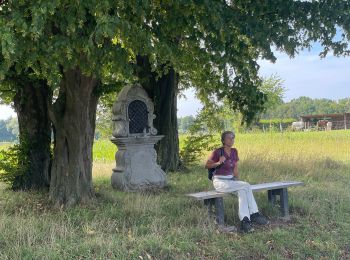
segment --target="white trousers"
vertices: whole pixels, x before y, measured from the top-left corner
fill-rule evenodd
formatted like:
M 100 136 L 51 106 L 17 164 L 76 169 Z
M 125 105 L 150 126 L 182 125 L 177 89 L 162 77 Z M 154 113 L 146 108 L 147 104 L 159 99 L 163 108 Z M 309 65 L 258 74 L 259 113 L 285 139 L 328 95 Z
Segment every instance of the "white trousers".
M 259 211 L 250 185 L 248 182 L 220 179 L 214 177 L 213 180 L 213 185 L 216 190 L 222 192 L 230 192 L 234 193 L 236 192 L 238 193 L 239 205 L 239 219 L 242 220 L 246 215 L 250 220 L 250 215 Z

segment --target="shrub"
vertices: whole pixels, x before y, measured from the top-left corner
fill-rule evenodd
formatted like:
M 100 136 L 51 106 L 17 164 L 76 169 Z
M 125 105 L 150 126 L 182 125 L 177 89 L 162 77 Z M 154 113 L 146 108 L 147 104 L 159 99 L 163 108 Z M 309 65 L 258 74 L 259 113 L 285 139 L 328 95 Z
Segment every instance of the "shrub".
M 4 182 L 8 184 L 15 190 L 19 188 L 26 180 L 26 173 L 29 168 L 29 163 L 28 154 L 26 150 L 26 145 L 20 144 L 15 144 L 4 150 L 0 150 L 0 181 Z

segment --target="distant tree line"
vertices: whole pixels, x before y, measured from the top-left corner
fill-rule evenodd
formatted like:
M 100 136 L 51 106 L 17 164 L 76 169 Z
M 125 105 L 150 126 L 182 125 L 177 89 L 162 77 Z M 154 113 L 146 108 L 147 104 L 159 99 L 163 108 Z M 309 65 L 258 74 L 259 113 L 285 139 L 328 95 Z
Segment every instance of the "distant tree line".
M 301 115 L 316 114 L 320 114 L 343 113 L 350 112 L 350 98 L 345 98 L 337 100 L 333 100 L 324 98 L 320 99 L 313 99 L 305 96 L 290 100 L 289 102 L 283 102 L 269 109 L 261 115 L 261 119 L 280 119 L 293 118 L 297 121 Z
M 350 98 L 345 98 L 337 100 L 333 100 L 324 98 L 320 99 L 314 99 L 303 96 L 296 99 L 293 99 L 288 102 L 283 102 L 281 98 L 271 106 L 267 108 L 265 112 L 261 114 L 259 118 L 249 128 L 254 128 L 267 129 L 273 126 L 277 128 L 281 127 L 284 129 L 288 127 L 294 121 L 300 120 L 300 115 L 317 114 L 348 113 L 350 113 Z M 195 118 L 194 116 L 178 117 L 179 133 L 187 133 Z M 222 118 L 222 120 L 230 121 L 223 125 L 232 125 L 232 118 Z
M 268 108 L 265 113 L 261 114 L 260 119 L 255 123 L 258 125 L 270 125 L 270 123 L 275 125 L 281 123 L 284 125 L 289 124 L 293 121 L 299 120 L 301 115 L 312 114 L 325 114 L 350 112 L 350 98 L 345 98 L 337 100 L 333 100 L 324 98 L 320 99 L 314 99 L 304 96 L 287 102 L 281 101 L 274 105 L 274 107 Z M 17 118 L 13 117 L 4 120 L 0 120 L 0 142 L 9 142 L 17 140 L 18 134 L 18 125 Z M 108 137 L 112 128 L 110 120 L 110 113 L 103 111 L 98 113 L 96 137 L 101 136 Z M 178 130 L 181 135 L 188 132 L 190 126 L 194 123 L 195 117 L 191 115 L 178 118 Z
M 179 134 L 187 133 L 189 129 L 189 128 L 193 123 L 195 119 L 195 117 L 191 115 L 189 116 L 179 117 L 178 120 L 178 130 Z

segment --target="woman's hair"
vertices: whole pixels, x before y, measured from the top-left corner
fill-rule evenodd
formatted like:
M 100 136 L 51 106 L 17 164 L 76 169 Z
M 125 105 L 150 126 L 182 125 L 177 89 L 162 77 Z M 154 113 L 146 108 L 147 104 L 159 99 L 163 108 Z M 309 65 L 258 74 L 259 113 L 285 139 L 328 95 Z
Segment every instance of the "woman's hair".
M 221 141 L 223 145 L 224 143 L 224 142 L 226 135 L 230 134 L 234 136 L 235 138 L 235 133 L 232 131 L 226 131 L 222 133 L 221 136 Z

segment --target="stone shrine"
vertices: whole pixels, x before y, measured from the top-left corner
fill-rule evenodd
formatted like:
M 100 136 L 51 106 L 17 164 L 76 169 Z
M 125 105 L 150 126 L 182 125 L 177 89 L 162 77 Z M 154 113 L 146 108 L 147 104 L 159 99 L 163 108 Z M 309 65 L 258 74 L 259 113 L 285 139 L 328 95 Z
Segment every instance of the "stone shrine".
M 141 85 L 137 84 L 124 87 L 119 94 L 113 106 L 113 136 L 110 140 L 119 147 L 115 156 L 116 162 L 116 166 L 113 170 L 111 181 L 113 188 L 125 191 L 141 191 L 159 189 L 166 186 L 166 175 L 157 163 L 157 156 L 154 145 L 164 137 L 161 135 L 157 135 L 157 130 L 153 126 L 153 121 L 155 117 L 154 113 L 154 105 Z

